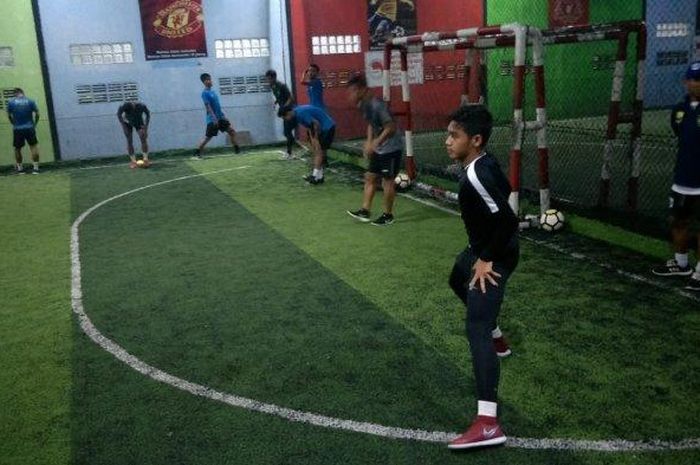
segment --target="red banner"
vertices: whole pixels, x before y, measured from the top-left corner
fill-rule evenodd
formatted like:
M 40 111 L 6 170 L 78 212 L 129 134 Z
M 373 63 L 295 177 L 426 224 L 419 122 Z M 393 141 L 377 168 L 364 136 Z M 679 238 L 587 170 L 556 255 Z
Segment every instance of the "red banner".
M 549 27 L 554 28 L 573 25 L 588 24 L 589 20 L 589 0 L 549 0 Z
M 200 57 L 206 57 L 207 53 L 202 0 L 139 0 L 145 49 L 146 60 L 172 59 Z

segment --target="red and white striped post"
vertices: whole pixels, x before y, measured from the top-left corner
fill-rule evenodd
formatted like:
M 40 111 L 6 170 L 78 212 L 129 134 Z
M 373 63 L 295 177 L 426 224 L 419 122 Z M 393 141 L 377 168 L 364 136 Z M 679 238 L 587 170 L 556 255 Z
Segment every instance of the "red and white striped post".
M 627 55 L 627 47 L 629 35 L 625 32 L 621 31 L 619 35 L 618 47 L 614 69 L 610 104 L 609 109 L 605 144 L 604 146 L 603 161 L 601 169 L 601 174 L 598 205 L 602 207 L 609 207 L 610 188 L 611 180 L 610 165 L 612 161 L 613 151 L 613 144 L 617 134 L 617 127 L 619 123 L 622 93 L 622 89 L 624 84 L 624 74 Z
M 636 55 L 637 72 L 636 77 L 636 93 L 633 105 L 632 126 L 631 136 L 632 140 L 632 151 L 630 163 L 630 174 L 628 182 L 628 197 L 627 204 L 629 209 L 633 211 L 637 210 L 638 203 L 639 181 L 641 170 L 641 141 L 644 87 L 645 74 L 644 76 L 646 53 L 646 27 L 644 23 L 640 23 L 636 29 L 637 36 L 636 41 L 637 50 Z
M 515 45 L 513 93 L 513 147 L 510 153 L 509 170 L 509 178 L 511 186 L 511 193 L 509 197 L 509 204 L 515 213 L 519 215 L 519 194 L 521 186 L 521 173 L 522 145 L 525 127 L 523 110 L 524 92 L 524 85 L 527 41 L 527 28 L 518 24 L 506 26 L 502 30 L 512 30 L 515 36 Z
M 540 208 L 542 214 L 550 208 L 549 169 L 549 152 L 546 128 L 547 122 L 545 82 L 544 57 L 544 48 L 541 31 L 537 29 L 533 28 L 529 31 L 533 39 L 532 44 L 532 49 L 534 73 L 536 101 L 536 116 L 535 127 L 537 136 L 538 156 L 539 191 L 540 195 Z

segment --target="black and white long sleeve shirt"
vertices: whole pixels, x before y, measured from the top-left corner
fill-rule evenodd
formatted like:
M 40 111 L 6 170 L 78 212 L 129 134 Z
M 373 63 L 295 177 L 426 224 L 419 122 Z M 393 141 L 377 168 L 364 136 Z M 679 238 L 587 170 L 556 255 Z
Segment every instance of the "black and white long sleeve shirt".
M 511 191 L 510 185 L 494 156 L 484 152 L 479 157 L 463 168 L 460 181 L 459 200 L 461 216 L 468 234 L 470 246 L 473 254 L 484 261 L 498 261 L 509 260 L 513 254 L 518 254 L 518 243 L 517 239 L 518 221 L 516 216 L 508 203 L 508 198 Z

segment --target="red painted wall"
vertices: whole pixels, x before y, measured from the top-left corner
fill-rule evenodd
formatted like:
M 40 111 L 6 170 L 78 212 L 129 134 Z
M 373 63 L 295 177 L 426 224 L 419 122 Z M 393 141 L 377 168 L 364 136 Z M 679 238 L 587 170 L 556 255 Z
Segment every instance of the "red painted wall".
M 363 137 L 365 125 L 356 108 L 351 107 L 347 101 L 344 84 L 348 73 L 364 71 L 365 54 L 368 50 L 369 38 L 367 20 L 367 0 L 355 0 L 343 2 L 336 0 L 290 0 L 291 10 L 293 67 L 296 78 L 295 94 L 300 103 L 308 103 L 306 89 L 300 84 L 302 71 L 312 62 L 320 66 L 325 86 L 324 98 L 331 114 L 338 124 L 338 138 Z M 437 52 L 424 55 L 424 75 L 433 80 L 426 80 L 424 85 L 411 85 L 414 121 L 416 130 L 432 128 L 443 124 L 446 115 L 459 105 L 463 82 L 458 76 L 457 66 L 464 63 L 464 52 Z M 484 15 L 483 0 L 446 0 L 438 2 L 431 0 L 416 0 L 418 32 L 451 30 L 482 25 Z M 362 53 L 337 55 L 312 55 L 311 36 L 342 35 L 360 35 Z M 400 96 L 399 89 L 394 89 L 393 101 L 398 103 Z M 399 110 L 402 106 L 398 104 L 392 107 Z M 381 88 L 374 91 L 381 96 Z

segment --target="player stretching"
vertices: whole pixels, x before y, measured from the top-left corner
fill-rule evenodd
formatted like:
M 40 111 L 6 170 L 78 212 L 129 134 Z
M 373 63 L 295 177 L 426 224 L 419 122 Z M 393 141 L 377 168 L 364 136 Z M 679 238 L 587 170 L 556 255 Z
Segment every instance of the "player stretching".
M 315 185 L 324 183 L 324 167 L 327 163 L 327 151 L 332 144 L 335 132 L 335 123 L 331 117 L 323 110 L 317 107 L 309 105 L 301 105 L 296 107 L 284 106 L 279 110 L 278 115 L 286 121 L 292 123 L 296 126 L 297 123 L 309 129 L 310 139 L 313 154 L 314 154 L 312 173 L 303 178 L 310 184 Z
M 39 120 L 39 114 L 37 106 L 35 102 L 24 95 L 24 91 L 20 88 L 14 88 L 14 98 L 9 101 L 7 105 L 7 111 L 8 117 L 13 127 L 13 145 L 15 149 L 16 172 L 19 174 L 24 174 L 23 166 L 23 162 L 21 150 L 26 141 L 29 145 L 33 164 L 32 174 L 39 174 L 39 160 L 38 143 L 35 128 Z
M 144 166 L 148 167 L 150 164 L 148 153 L 148 128 L 150 121 L 150 112 L 145 104 L 138 102 L 126 102 L 118 108 L 117 117 L 122 127 L 125 136 L 127 140 L 127 147 L 130 160 L 129 168 L 137 168 L 137 162 L 133 142 L 133 130 L 136 130 L 141 142 L 142 155 Z
M 685 101 L 675 106 L 671 115 L 671 126 L 678 139 L 678 151 L 670 197 L 672 239 L 675 257 L 662 266 L 653 269 L 653 273 L 660 276 L 690 276 L 685 289 L 700 292 L 700 60 L 690 65 L 686 73 L 684 83 L 688 92 Z M 688 249 L 691 227 L 697 228 L 697 248 L 696 253 L 697 263 L 694 271 L 688 262 Z
M 459 198 L 461 215 L 469 237 L 469 246 L 457 256 L 449 281 L 450 286 L 467 307 L 466 330 L 471 352 L 478 402 L 477 417 L 467 431 L 448 444 L 449 449 L 462 449 L 501 444 L 505 442 L 506 438 L 497 420 L 497 391 L 499 380 L 499 363 L 495 339 L 502 336 L 497 326 L 497 321 L 507 282 L 519 261 L 518 222 L 507 200 L 511 190 L 509 183 L 494 157 L 484 151 L 492 130 L 492 116 L 484 106 L 464 106 L 451 115 L 446 142 L 448 156 L 461 164 Z
M 239 153 L 240 149 L 236 142 L 235 136 L 236 134 L 231 124 L 222 111 L 218 95 L 212 88 L 212 80 L 210 74 L 204 73 L 199 77 L 205 87 L 201 95 L 206 111 L 206 121 L 207 125 L 205 135 L 194 154 L 196 158 L 201 159 L 204 148 L 208 142 L 220 132 L 226 132 L 229 136 L 234 148 L 234 153 Z
M 286 84 L 277 80 L 277 73 L 273 70 L 268 70 L 265 75 L 267 81 L 275 100 L 274 104 L 277 105 L 278 113 L 281 108 L 289 106 L 292 107 L 296 105 L 294 97 Z M 283 119 L 283 131 L 286 141 L 286 151 L 285 158 L 289 160 L 294 159 L 292 149 L 296 140 L 295 134 L 297 124 L 292 120 Z
M 371 223 L 380 226 L 394 223 L 393 208 L 395 197 L 395 178 L 398 173 L 402 157 L 403 139 L 399 132 L 387 105 L 384 101 L 372 95 L 367 86 L 366 78 L 359 74 L 352 77 L 348 83 L 348 94 L 351 104 L 359 108 L 368 124 L 367 129 L 367 138 L 364 145 L 363 152 L 364 156 L 369 159 L 369 166 L 365 176 L 363 199 L 362 207 L 355 211 L 346 211 L 349 215 L 363 222 L 369 222 L 371 205 L 376 191 L 378 179 L 381 175 L 383 190 L 383 214 Z
M 310 64 L 308 68 L 304 72 L 301 83 L 302 85 L 307 86 L 307 91 L 310 105 L 318 107 L 327 112 L 323 97 L 323 81 L 319 78 L 320 68 L 315 64 Z

